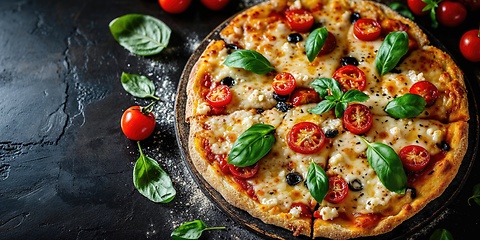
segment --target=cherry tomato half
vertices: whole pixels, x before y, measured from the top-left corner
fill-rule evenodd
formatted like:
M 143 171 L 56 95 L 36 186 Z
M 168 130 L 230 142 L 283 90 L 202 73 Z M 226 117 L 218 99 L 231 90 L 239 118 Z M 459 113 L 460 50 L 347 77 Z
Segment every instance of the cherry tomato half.
M 235 176 L 239 178 L 246 179 L 250 178 L 254 176 L 255 176 L 259 169 L 259 165 L 258 162 L 254 164 L 255 165 L 244 167 L 239 167 L 232 164 L 228 164 L 228 165 L 230 172 L 231 173 Z
M 421 16 L 424 15 L 426 15 L 430 12 L 428 11 L 423 11 L 423 10 L 427 5 L 427 3 L 426 3 L 421 0 L 407 0 L 407 4 L 409 8 L 412 12 L 413 14 Z
M 232 94 L 229 87 L 225 85 L 218 85 L 209 91 L 206 97 L 207 102 L 213 107 L 222 107 L 227 105 L 231 102 L 232 98 Z
M 201 0 L 202 4 L 206 7 L 211 10 L 217 11 L 223 9 L 229 2 L 229 0 Z
M 298 87 L 300 88 L 295 88 L 290 97 L 290 102 L 291 102 L 293 106 L 298 106 L 310 103 L 316 103 L 320 102 L 320 97 L 318 93 L 313 89 L 309 88 L 302 88 Z
M 311 122 L 301 122 L 294 125 L 288 134 L 287 139 L 288 146 L 294 151 L 300 153 L 306 154 L 310 154 L 315 153 L 321 150 L 325 143 L 326 138 L 322 130 L 318 125 Z
M 422 96 L 425 100 L 427 104 L 427 106 L 429 106 L 433 105 L 435 101 L 438 97 L 439 92 L 435 85 L 427 81 L 420 81 L 415 83 L 411 86 L 411 87 L 409 91 L 410 93 L 415 94 Z
M 401 160 L 405 170 L 409 171 L 410 172 L 414 172 L 422 170 L 425 168 L 430 160 L 430 153 L 424 148 L 420 146 L 416 145 L 409 145 L 402 148 L 399 153 L 399 156 Z
M 133 106 L 124 111 L 121 120 L 121 128 L 126 137 L 132 140 L 138 141 L 143 140 L 149 137 L 154 131 L 156 122 L 154 114 L 151 111 L 146 114 L 142 113 L 140 106 Z
M 296 81 L 293 75 L 287 72 L 284 72 L 277 74 L 274 78 L 272 85 L 273 88 L 276 93 L 280 95 L 287 95 L 291 93 L 295 89 L 296 85 Z
M 351 132 L 358 135 L 365 133 L 369 131 L 372 125 L 373 119 L 372 113 L 368 107 L 362 104 L 352 104 L 347 107 L 344 113 L 343 118 L 343 124 L 346 129 Z
M 300 211 L 300 217 L 307 218 L 312 218 L 312 211 L 306 204 L 298 202 L 291 204 L 291 209 L 295 209 L 294 208 Z
M 334 204 L 339 203 L 345 199 L 348 193 L 348 183 L 342 178 L 338 176 L 332 176 L 334 177 L 329 177 L 329 189 L 325 197 L 325 200 L 329 202 Z
M 479 29 L 473 29 L 464 33 L 461 38 L 460 41 L 459 47 L 462 54 L 466 59 L 472 62 L 479 62 L 480 60 L 480 35 Z
M 308 11 L 303 9 L 292 9 L 294 10 L 289 10 L 285 12 L 285 16 L 288 24 L 293 31 L 302 32 L 308 32 L 311 28 L 312 27 L 314 22 L 314 18 L 311 12 Z
M 371 41 L 375 40 L 380 37 L 382 29 L 380 23 L 379 23 L 373 19 L 365 18 L 363 18 L 358 20 L 354 23 L 354 27 L 353 31 L 355 36 L 356 37 L 360 40 L 365 41 Z
M 346 65 L 336 70 L 333 75 L 333 78 L 339 82 L 342 88 L 342 91 L 346 91 L 350 90 L 355 89 L 362 91 L 365 89 L 366 85 L 366 77 L 363 71 L 357 67 L 353 65 Z
M 188 8 L 191 3 L 191 0 L 158 0 L 159 3 L 163 10 L 169 13 L 176 14 L 183 12 Z
M 458 2 L 448 1 L 444 1 L 440 2 L 436 11 L 437 18 L 439 23 L 445 26 L 454 27 L 460 25 L 465 19 L 467 15 L 467 11 L 464 5 Z

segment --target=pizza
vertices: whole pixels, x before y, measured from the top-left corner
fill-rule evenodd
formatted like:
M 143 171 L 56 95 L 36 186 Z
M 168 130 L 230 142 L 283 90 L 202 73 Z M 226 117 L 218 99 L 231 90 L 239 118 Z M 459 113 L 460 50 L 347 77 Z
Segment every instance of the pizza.
M 267 223 L 290 230 L 294 236 L 322 237 L 340 239 L 377 235 L 389 232 L 424 208 L 427 204 L 441 195 L 455 177 L 467 151 L 469 118 L 467 92 L 462 72 L 449 55 L 431 44 L 419 26 L 380 3 L 362 0 L 270 0 L 251 7 L 232 18 L 219 33 L 219 38 L 210 41 L 189 73 L 186 94 L 185 119 L 189 125 L 188 154 L 199 174 L 232 205 Z

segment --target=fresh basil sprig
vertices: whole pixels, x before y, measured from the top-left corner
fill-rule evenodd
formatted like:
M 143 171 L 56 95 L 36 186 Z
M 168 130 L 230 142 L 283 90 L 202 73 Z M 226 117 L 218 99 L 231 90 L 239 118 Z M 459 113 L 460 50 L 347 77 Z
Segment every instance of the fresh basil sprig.
M 227 228 L 223 226 L 219 227 L 209 227 L 201 220 L 195 220 L 193 221 L 184 223 L 176 229 L 171 233 L 171 237 L 175 240 L 195 240 L 200 238 L 203 232 L 203 231 L 212 230 L 222 230 Z
M 305 48 L 307 56 L 309 62 L 313 62 L 321 50 L 325 43 L 328 36 L 328 30 L 324 27 L 320 28 L 318 28 L 312 31 L 307 38 L 306 42 L 305 43 Z
M 140 157 L 138 158 L 135 164 L 133 174 L 133 179 L 134 185 L 141 194 L 149 199 L 154 202 L 161 203 L 167 203 L 171 201 L 176 196 L 176 191 L 173 186 L 172 182 L 169 176 L 159 165 L 155 160 L 145 155 L 142 150 L 140 145 L 140 141 L 137 141 L 138 148 L 140 153 Z
M 223 64 L 229 67 L 241 68 L 252 72 L 258 74 L 265 74 L 275 69 L 266 58 L 260 53 L 253 50 L 236 50 L 236 51 L 227 56 Z
M 317 164 L 312 161 L 309 166 L 307 173 L 306 184 L 309 191 L 313 198 L 319 203 L 321 203 L 328 191 L 329 187 L 329 183 L 328 178 L 323 168 Z
M 368 162 L 374 170 L 382 183 L 388 190 L 401 194 L 405 193 L 406 188 L 407 180 L 406 174 L 401 161 L 399 157 L 393 149 L 387 145 L 380 143 L 376 142 L 372 143 L 368 142 L 364 137 L 358 136 L 367 145 L 367 149 L 366 153 Z
M 160 100 L 160 98 L 156 96 L 155 95 L 155 86 L 153 82 L 151 80 L 144 76 L 136 74 L 131 74 L 123 72 L 122 73 L 121 78 L 121 82 L 124 89 L 126 91 L 132 95 L 139 98 L 152 98 L 156 100 Z
M 448 230 L 440 228 L 441 229 L 436 229 L 432 234 L 429 239 L 430 240 L 452 240 L 454 239 L 453 236 Z
M 403 31 L 398 31 L 396 32 L 392 32 L 387 35 L 381 45 L 376 56 L 375 62 L 377 71 L 382 75 L 383 75 L 393 69 L 398 63 L 401 59 L 408 51 L 408 34 Z
M 395 118 L 411 118 L 415 117 L 419 115 L 424 111 L 426 104 L 425 99 L 419 95 L 408 93 L 404 95 L 396 98 L 390 101 L 386 106 L 384 110 L 386 112 L 391 116 Z
M 148 56 L 157 54 L 167 47 L 171 33 L 171 29 L 164 23 L 158 19 L 147 15 L 137 14 L 127 14 L 112 20 L 109 25 L 110 31 L 117 42 L 132 53 L 142 56 Z
M 471 205 L 470 202 L 472 200 L 478 205 L 480 206 L 480 184 L 476 184 L 473 188 L 473 194 L 472 196 L 468 198 L 468 201 L 467 199 L 469 205 Z
M 232 164 L 239 167 L 243 167 L 250 166 L 256 163 L 270 151 L 272 147 L 275 142 L 275 137 L 274 135 L 275 129 L 272 125 L 258 123 L 253 125 L 239 136 L 239 138 L 235 141 L 229 154 L 228 155 L 228 163 Z
M 311 85 L 318 94 L 325 99 L 316 105 L 318 106 L 308 110 L 314 114 L 321 114 L 335 108 L 335 114 L 337 118 L 342 117 L 345 110 L 349 102 L 363 102 L 369 99 L 368 95 L 358 90 L 350 90 L 344 93 L 341 89 L 340 84 L 335 79 L 331 78 L 318 78 L 313 81 Z

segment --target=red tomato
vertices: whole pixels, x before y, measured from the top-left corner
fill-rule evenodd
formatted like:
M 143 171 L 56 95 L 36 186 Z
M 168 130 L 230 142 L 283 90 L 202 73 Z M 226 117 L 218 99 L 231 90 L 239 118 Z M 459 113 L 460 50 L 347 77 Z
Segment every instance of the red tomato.
M 227 105 L 231 102 L 232 98 L 232 94 L 228 86 L 224 85 L 219 85 L 214 88 L 210 90 L 206 96 L 206 99 L 209 104 L 214 107 L 222 107 Z
M 405 170 L 412 172 L 414 172 L 419 171 L 424 169 L 430 160 L 430 153 L 424 148 L 420 146 L 414 145 L 408 145 L 401 149 L 399 153 L 399 156 L 401 160 Z
M 140 106 L 133 106 L 124 111 L 121 120 L 121 128 L 126 137 L 132 140 L 138 141 L 143 140 L 150 136 L 154 132 L 156 122 L 154 114 L 150 112 L 143 114 Z
M 341 86 L 343 91 L 345 91 L 345 92 L 349 90 L 356 89 L 362 91 L 365 89 L 366 83 L 366 77 L 363 71 L 357 67 L 353 65 L 346 65 L 336 70 L 334 74 L 333 73 L 333 78 L 339 82 Z
M 438 4 L 438 8 L 436 10 L 436 15 L 439 23 L 445 26 L 454 27 L 460 25 L 465 19 L 467 15 L 467 11 L 464 5 L 458 2 L 448 1 L 443 1 Z
M 411 87 L 409 91 L 410 93 L 415 94 L 422 96 L 425 100 L 427 104 L 427 106 L 429 106 L 433 105 L 435 101 L 438 97 L 438 90 L 435 85 L 427 81 L 420 81 L 415 83 L 411 86 Z
M 297 208 L 296 209 L 300 210 L 300 217 L 308 218 L 312 218 L 312 211 L 306 204 L 297 202 L 298 203 L 292 203 L 291 205 L 291 209 Z
M 308 11 L 303 9 L 295 9 L 293 10 L 289 10 L 285 12 L 285 16 L 290 27 L 293 31 L 302 32 L 308 32 L 311 28 L 312 27 L 314 22 L 314 18 L 311 12 Z
M 348 193 L 348 183 L 342 178 L 338 176 L 332 176 L 334 177 L 329 177 L 329 189 L 325 197 L 325 200 L 329 202 L 334 204 L 339 203 L 345 199 Z
M 324 45 L 320 51 L 318 55 L 324 55 L 332 52 L 336 47 L 337 46 L 336 39 L 335 35 L 334 35 L 330 32 L 328 32 L 328 35 L 326 41 Z
M 306 154 L 310 154 L 315 153 L 321 150 L 325 143 L 326 138 L 322 130 L 318 125 L 311 122 L 301 122 L 294 125 L 288 134 L 287 139 L 288 146 L 294 151 L 300 153 Z
M 426 15 L 430 12 L 428 11 L 423 11 L 423 10 L 427 5 L 427 3 L 426 3 L 421 0 L 407 0 L 407 4 L 410 10 L 411 10 L 413 14 L 418 15 Z
M 255 165 L 244 167 L 239 167 L 232 164 L 228 164 L 230 172 L 231 173 L 235 176 L 242 179 L 247 179 L 252 177 L 255 176 L 259 169 L 259 165 L 258 162 L 254 164 Z
M 253 185 L 252 185 L 249 183 L 244 179 L 236 177 L 233 177 L 234 181 L 244 190 L 246 191 L 247 195 L 251 197 L 252 199 L 256 200 L 257 198 L 256 193 L 255 195 L 255 190 L 253 189 Z
M 202 4 L 211 10 L 213 10 L 215 11 L 223 9 L 229 2 L 229 0 L 201 0 Z
M 180 13 L 184 11 L 188 8 L 191 3 L 191 0 L 158 0 L 159 3 L 163 10 L 169 13 L 176 14 Z
M 479 62 L 480 60 L 480 34 L 479 29 L 474 29 L 466 32 L 461 36 L 459 47 L 462 54 L 466 59 L 472 62 Z
M 287 95 L 291 93 L 295 89 L 296 85 L 296 81 L 293 75 L 287 72 L 283 72 L 276 75 L 273 81 L 272 86 L 275 92 L 280 95 Z
M 372 113 L 368 107 L 362 104 L 353 104 L 348 106 L 345 111 L 343 117 L 343 124 L 346 129 L 351 132 L 355 134 L 363 134 L 369 131 L 372 125 L 373 119 Z
M 380 37 L 381 33 L 381 24 L 376 21 L 372 19 L 364 18 L 357 20 L 354 24 L 354 36 L 363 41 L 371 41 L 375 40 Z
M 290 102 L 291 102 L 293 106 L 298 106 L 310 103 L 316 103 L 320 102 L 320 97 L 317 92 L 313 89 L 309 88 L 295 88 L 290 97 Z

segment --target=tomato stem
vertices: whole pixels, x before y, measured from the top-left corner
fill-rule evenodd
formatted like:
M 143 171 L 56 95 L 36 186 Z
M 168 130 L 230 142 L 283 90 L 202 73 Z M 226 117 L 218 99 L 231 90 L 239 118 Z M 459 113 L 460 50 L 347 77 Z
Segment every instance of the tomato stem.
M 152 101 L 151 103 L 144 107 L 140 107 L 140 112 L 144 114 L 144 115 L 148 115 L 151 111 L 152 112 L 154 104 L 156 103 L 156 101 Z

